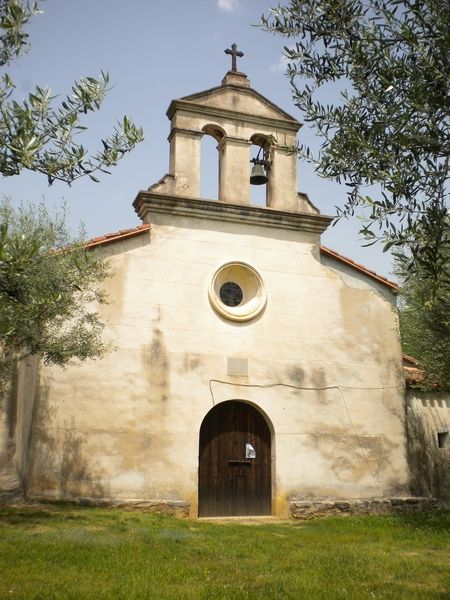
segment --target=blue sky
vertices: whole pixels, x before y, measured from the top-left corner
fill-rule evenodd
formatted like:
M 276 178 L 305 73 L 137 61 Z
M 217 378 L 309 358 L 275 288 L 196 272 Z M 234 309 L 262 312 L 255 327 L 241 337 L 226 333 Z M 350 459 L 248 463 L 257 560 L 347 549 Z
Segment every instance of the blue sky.
M 58 182 L 49 187 L 44 176 L 25 172 L 17 177 L 2 179 L 2 194 L 10 196 L 14 200 L 46 201 L 50 206 L 65 199 L 70 209 L 69 224 L 75 229 L 81 220 L 89 237 L 134 226 L 139 222 L 131 205 L 138 191 L 147 188 L 168 171 L 169 146 L 167 141 L 169 122 L 165 114 L 171 100 L 219 85 L 230 66 L 230 58 L 223 50 L 235 42 L 245 55 L 238 63 L 238 68 L 247 74 L 254 88 L 300 121 L 302 116 L 293 104 L 289 83 L 283 72 L 282 49 L 285 41 L 253 26 L 272 4 L 269 0 L 132 0 L 125 2 L 101 0 L 46 0 L 41 6 L 45 13 L 34 18 L 28 27 L 31 45 L 29 52 L 8 69 L 17 86 L 17 98 L 26 96 L 36 84 L 50 87 L 55 95 L 68 93 L 74 81 L 81 76 L 97 76 L 102 69 L 110 74 L 112 88 L 100 112 L 85 119 L 90 131 L 79 140 L 93 152 L 99 147 L 100 139 L 110 133 L 117 119 L 126 114 L 144 128 L 145 140 L 112 171 L 112 175 L 101 175 L 99 185 L 87 179 L 78 180 L 70 187 Z M 360 223 L 354 220 L 339 223 L 322 236 L 323 243 L 386 276 L 391 272 L 391 259 L 378 247 L 362 248 L 359 233 Z M 342 205 L 345 199 L 345 188 L 317 177 L 309 165 L 299 161 L 298 190 L 307 193 L 324 214 L 334 214 L 336 205 Z M 313 145 L 317 143 L 306 125 L 298 133 L 301 140 Z M 206 180 L 205 193 L 213 194 L 216 187 L 215 181 Z

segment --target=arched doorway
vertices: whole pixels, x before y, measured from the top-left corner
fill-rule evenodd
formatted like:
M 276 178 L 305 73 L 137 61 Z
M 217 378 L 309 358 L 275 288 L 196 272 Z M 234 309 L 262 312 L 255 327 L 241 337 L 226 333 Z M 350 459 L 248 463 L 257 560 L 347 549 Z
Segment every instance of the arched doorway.
M 243 402 L 233 400 L 221 403 L 209 411 L 202 423 L 200 430 L 199 465 L 199 516 L 226 516 L 271 515 L 271 433 L 268 425 L 262 414 L 252 406 Z

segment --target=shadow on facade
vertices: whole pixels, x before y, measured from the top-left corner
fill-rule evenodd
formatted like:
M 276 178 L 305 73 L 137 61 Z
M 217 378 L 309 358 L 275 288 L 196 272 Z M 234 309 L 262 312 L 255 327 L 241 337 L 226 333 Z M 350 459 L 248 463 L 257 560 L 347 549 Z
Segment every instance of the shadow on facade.
M 421 496 L 432 496 L 437 498 L 450 500 L 450 452 L 446 449 L 442 449 L 437 446 L 436 433 L 424 414 L 417 412 L 408 406 L 407 413 L 407 450 L 411 481 L 411 494 Z
M 40 388 L 36 399 L 33 418 L 34 424 L 29 447 L 29 469 L 26 481 L 26 496 L 48 496 L 54 498 L 67 498 L 86 497 L 99 498 L 107 496 L 109 491 L 102 480 L 102 471 L 95 468 L 92 456 L 88 454 L 88 442 L 87 435 L 77 430 L 74 418 L 64 421 L 63 425 L 58 425 L 58 409 L 49 402 L 50 382 L 45 382 Z

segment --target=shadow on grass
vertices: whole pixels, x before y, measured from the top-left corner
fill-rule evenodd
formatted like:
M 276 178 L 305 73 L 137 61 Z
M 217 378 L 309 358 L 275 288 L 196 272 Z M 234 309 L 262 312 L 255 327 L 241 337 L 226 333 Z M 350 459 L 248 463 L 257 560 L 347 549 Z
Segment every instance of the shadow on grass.
M 450 510 L 445 510 L 430 511 L 426 511 L 412 514 L 398 515 L 395 517 L 402 525 L 406 525 L 415 529 L 422 529 L 439 532 L 440 531 L 446 531 L 450 532 Z
M 14 524 L 27 523 L 45 521 L 46 523 L 73 520 L 82 520 L 85 516 L 82 514 L 73 514 L 74 506 L 59 506 L 61 507 L 55 507 L 38 509 L 34 508 L 32 509 L 24 508 L 20 509 L 14 508 L 0 508 L 0 523 Z
M 70 503 L 61 502 L 56 505 L 45 505 L 41 508 L 33 507 L 0 507 L 0 523 L 12 525 L 45 523 L 45 525 L 56 525 L 70 521 L 88 525 L 101 521 L 106 526 L 111 525 L 116 529 L 125 529 L 144 526 L 153 530 L 160 536 L 176 537 L 187 534 L 179 531 L 189 529 L 192 525 L 201 526 L 203 530 L 208 530 L 210 524 L 213 528 L 224 525 L 200 523 L 176 519 L 163 515 L 136 513 L 110 508 L 103 509 L 75 506 Z M 282 528 L 314 531 L 318 533 L 323 530 L 338 535 L 348 530 L 363 530 L 367 528 L 401 528 L 405 526 L 412 530 L 437 533 L 450 532 L 450 510 L 443 509 L 401 515 L 332 517 L 328 519 L 317 519 L 309 521 L 296 521 L 280 523 L 261 524 L 256 529 L 265 531 L 279 532 Z M 234 523 L 225 525 L 229 533 L 235 529 L 239 530 L 247 525 Z

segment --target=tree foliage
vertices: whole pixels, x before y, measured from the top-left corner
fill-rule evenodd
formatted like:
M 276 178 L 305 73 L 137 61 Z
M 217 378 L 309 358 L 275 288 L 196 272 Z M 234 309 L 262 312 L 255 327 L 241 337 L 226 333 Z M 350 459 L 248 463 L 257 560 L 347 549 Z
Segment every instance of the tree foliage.
M 424 379 L 421 385 L 430 389 L 450 390 L 450 250 L 448 245 L 446 255 L 447 260 L 444 268 L 446 272 L 446 282 L 441 280 L 436 287 L 432 287 L 428 278 L 420 273 L 420 269 L 411 274 L 407 267 L 409 261 L 407 257 L 397 256 L 397 273 L 404 282 L 402 289 L 400 312 L 400 325 L 403 349 L 407 353 L 415 357 L 424 373 Z M 450 239 L 450 218 L 448 218 L 446 235 Z
M 111 135 L 102 140 L 102 149 L 90 156 L 84 146 L 76 141 L 76 136 L 87 128 L 81 124 L 83 115 L 99 109 L 108 91 L 109 76 L 102 72 L 99 78 L 85 77 L 74 83 L 70 94 L 56 105 L 50 89 L 37 86 L 25 101 L 14 100 L 15 84 L 5 71 L 0 81 L 0 173 L 4 176 L 17 175 L 24 169 L 46 174 L 50 185 L 57 179 L 69 184 L 81 176 L 88 176 L 97 182 L 96 172 L 105 172 L 144 138 L 142 129 L 135 126 L 126 115 L 116 126 Z M 1 0 L 0 5 L 0 68 L 5 70 L 13 58 L 19 57 L 26 50 L 28 37 L 24 29 L 31 18 L 40 12 L 37 3 L 30 3 L 23 0 Z
M 346 204 L 338 209 L 338 216 L 352 215 L 357 207 L 369 208 L 368 220 L 362 231 L 371 241 L 385 239 L 385 249 L 396 245 L 409 256 L 410 268 L 435 281 L 444 275 L 448 238 L 444 235 L 449 167 L 450 133 L 450 12 L 448 3 L 440 0 L 291 0 L 271 10 L 262 20 L 264 29 L 289 39 L 283 51 L 288 60 L 287 73 L 291 81 L 295 103 L 320 136 L 321 146 L 316 156 L 305 146 L 299 146 L 299 154 L 314 162 L 318 175 L 347 184 L 348 190 Z M 366 187 L 378 185 L 382 189 L 378 198 L 368 198 Z M 334 104 L 324 99 L 336 97 L 336 89 L 343 89 Z
M 104 303 L 107 298 L 98 285 L 109 273 L 108 266 L 97 254 L 86 250 L 81 237 L 74 240 L 66 228 L 64 210 L 52 216 L 42 204 L 37 211 L 32 205 L 25 205 L 15 210 L 9 201 L 1 201 L 0 206 L 0 374 L 8 376 L 9 370 L 17 360 L 29 354 L 39 355 L 47 363 L 62 365 L 78 360 L 100 356 L 106 351 L 107 347 L 101 340 L 102 324 L 98 314 L 88 306 L 91 302 Z

